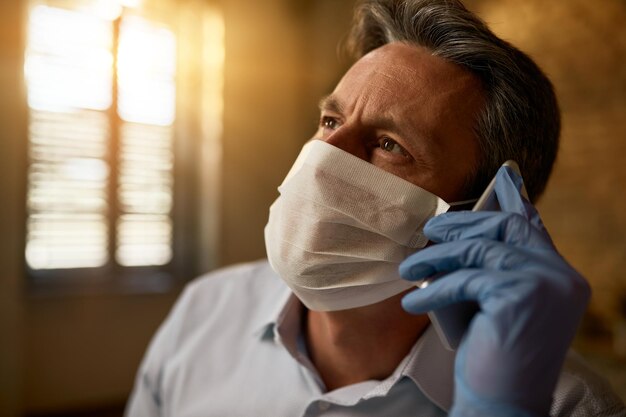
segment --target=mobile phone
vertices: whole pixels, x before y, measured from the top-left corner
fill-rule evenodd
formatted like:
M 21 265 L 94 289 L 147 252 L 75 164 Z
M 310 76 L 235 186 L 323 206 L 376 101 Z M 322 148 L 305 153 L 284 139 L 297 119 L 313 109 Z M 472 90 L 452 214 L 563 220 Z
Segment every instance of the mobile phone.
M 479 311 L 479 305 L 475 302 L 459 302 L 428 313 L 428 315 L 441 341 L 446 348 L 453 351 L 457 349 L 474 315 Z M 473 207 L 471 211 L 500 211 L 501 209 L 495 193 L 495 175 Z M 425 288 L 430 283 L 446 273 L 441 273 L 420 282 L 417 286 L 421 288 Z M 508 167 L 521 176 L 518 164 L 512 160 L 508 160 L 502 166 Z M 522 184 L 521 192 L 523 197 L 528 198 L 526 190 Z

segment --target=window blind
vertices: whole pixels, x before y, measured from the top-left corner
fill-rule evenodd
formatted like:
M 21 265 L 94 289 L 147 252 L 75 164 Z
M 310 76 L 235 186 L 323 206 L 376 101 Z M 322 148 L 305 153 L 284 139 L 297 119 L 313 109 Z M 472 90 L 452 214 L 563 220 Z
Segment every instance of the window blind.
M 30 112 L 26 260 L 32 269 L 46 269 L 98 267 L 111 263 L 127 266 L 164 265 L 172 259 L 173 152 L 172 143 L 175 103 L 175 37 L 168 28 L 137 16 L 125 17 L 115 21 L 84 9 L 73 10 L 37 5 L 30 12 L 25 68 Z M 114 65 L 114 54 L 117 50 L 117 66 Z M 112 145 L 113 137 L 120 142 Z
M 126 266 L 149 265 L 160 265 L 168 263 L 172 257 L 172 221 L 170 215 L 173 203 L 173 177 L 172 126 L 175 114 L 175 37 L 168 29 L 133 15 L 123 21 L 120 30 L 120 40 L 118 56 L 118 89 L 119 93 L 118 112 L 123 122 L 120 134 L 120 152 L 118 196 L 121 214 L 117 224 L 117 239 L 116 258 L 119 263 Z

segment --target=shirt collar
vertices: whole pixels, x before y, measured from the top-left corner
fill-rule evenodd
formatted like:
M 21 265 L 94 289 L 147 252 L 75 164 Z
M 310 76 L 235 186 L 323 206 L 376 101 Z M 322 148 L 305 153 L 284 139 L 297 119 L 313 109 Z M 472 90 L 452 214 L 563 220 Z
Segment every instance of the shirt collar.
M 451 407 L 453 399 L 454 380 L 453 382 L 454 368 L 455 352 L 449 350 L 444 347 L 433 326 L 429 326 L 422 335 L 415 345 L 408 357 L 408 361 L 402 373 L 410 378 L 431 401 L 444 410 L 448 412 Z
M 453 380 L 455 352 L 446 349 L 441 342 L 433 326 L 429 326 L 424 332 L 405 359 L 401 363 L 388 380 L 398 381 L 401 377 L 409 377 L 431 401 L 443 410 L 448 411 L 452 406 L 454 384 Z M 287 288 L 275 299 L 274 308 L 268 310 L 268 314 L 260 317 L 253 327 L 256 335 L 262 339 L 273 339 L 282 344 L 295 358 L 302 360 L 301 355 L 297 353 L 295 347 L 299 332 L 301 328 L 300 323 L 304 307 L 294 294 Z
M 252 324 L 253 334 L 263 339 L 274 335 L 274 329 L 278 322 L 289 313 L 291 309 L 289 308 L 293 303 L 292 299 L 296 298 L 289 288 L 285 286 L 282 286 L 278 293 L 271 297 L 268 297 L 272 307 L 267 308 L 265 314 L 257 316 Z M 293 312 L 300 316 L 299 312 Z

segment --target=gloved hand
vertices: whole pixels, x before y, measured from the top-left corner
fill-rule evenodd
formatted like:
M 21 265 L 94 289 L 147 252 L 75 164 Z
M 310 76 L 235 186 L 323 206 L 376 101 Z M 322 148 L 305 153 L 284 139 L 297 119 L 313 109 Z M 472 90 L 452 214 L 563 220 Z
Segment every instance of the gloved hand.
M 502 212 L 450 212 L 431 219 L 424 229 L 427 238 L 436 243 L 407 258 L 400 266 L 400 273 L 406 280 L 419 280 L 441 272 L 446 273 L 426 287 L 407 294 L 401 302 L 405 310 L 415 314 L 428 312 L 459 301 L 476 301 L 481 309 L 473 318 L 457 352 L 455 364 L 455 396 L 450 416 L 499 416 L 548 416 L 552 397 L 565 356 L 590 297 L 589 285 L 557 252 L 534 207 L 520 195 L 522 179 L 508 167 L 498 170 L 495 190 Z

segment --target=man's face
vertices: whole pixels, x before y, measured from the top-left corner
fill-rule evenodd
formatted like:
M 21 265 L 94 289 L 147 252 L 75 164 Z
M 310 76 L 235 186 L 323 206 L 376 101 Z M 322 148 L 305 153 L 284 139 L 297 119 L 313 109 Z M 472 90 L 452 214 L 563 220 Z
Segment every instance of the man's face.
M 357 62 L 345 75 L 331 95 L 322 100 L 320 126 L 316 136 L 379 167 L 427 190 L 450 202 L 463 198 L 462 188 L 478 162 L 478 146 L 473 127 L 484 102 L 480 81 L 475 76 L 458 66 L 433 55 L 425 49 L 400 43 L 391 43 L 372 51 Z

